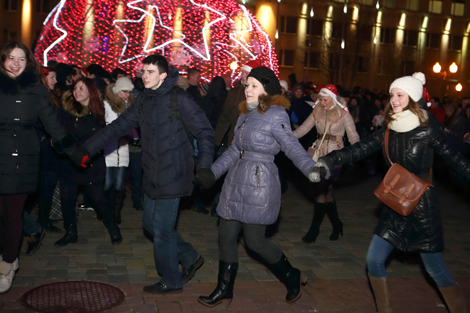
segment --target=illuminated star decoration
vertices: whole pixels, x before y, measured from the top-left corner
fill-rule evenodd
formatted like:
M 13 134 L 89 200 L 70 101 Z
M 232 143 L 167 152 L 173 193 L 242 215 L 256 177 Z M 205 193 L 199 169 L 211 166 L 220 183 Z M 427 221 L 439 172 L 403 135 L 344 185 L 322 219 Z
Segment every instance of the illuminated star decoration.
M 242 5 L 234 0 L 122 0 L 117 2 L 112 0 L 61 0 L 46 19 L 36 47 L 35 55 L 43 65 L 47 65 L 48 61 L 60 59 L 84 67 L 90 64 L 99 64 L 109 71 L 119 67 L 133 75 L 143 58 L 150 54 L 157 53 L 164 55 L 172 65 L 178 68 L 181 73 L 186 72 L 189 67 L 195 67 L 201 70 L 203 79 L 209 80 L 216 76 L 230 75 L 232 82 L 240 77 L 242 66 L 251 60 L 258 59 L 262 64 L 271 68 L 278 74 L 276 54 L 268 36 L 254 16 Z M 230 68 L 230 63 L 236 63 L 238 67 Z M 90 43 L 96 44 L 90 50 Z

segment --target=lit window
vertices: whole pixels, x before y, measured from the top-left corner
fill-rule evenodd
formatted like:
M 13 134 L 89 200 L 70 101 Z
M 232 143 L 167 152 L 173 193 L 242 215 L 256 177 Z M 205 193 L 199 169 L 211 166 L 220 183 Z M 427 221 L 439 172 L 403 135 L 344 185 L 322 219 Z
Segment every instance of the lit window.
M 374 5 L 377 3 L 373 1 L 375 0 L 359 0 L 359 3 L 365 5 Z
M 406 9 L 410 10 L 415 11 L 419 10 L 419 0 L 407 0 L 406 3 Z
M 383 6 L 389 8 L 396 8 L 397 6 L 397 0 L 383 0 L 382 3 Z
M 451 14 L 457 16 L 463 16 L 464 14 L 465 4 L 465 0 L 453 0 L 451 8 Z
M 441 14 L 442 12 L 442 1 L 432 0 L 430 0 L 429 3 L 429 9 L 428 7 L 429 12 L 434 13 Z

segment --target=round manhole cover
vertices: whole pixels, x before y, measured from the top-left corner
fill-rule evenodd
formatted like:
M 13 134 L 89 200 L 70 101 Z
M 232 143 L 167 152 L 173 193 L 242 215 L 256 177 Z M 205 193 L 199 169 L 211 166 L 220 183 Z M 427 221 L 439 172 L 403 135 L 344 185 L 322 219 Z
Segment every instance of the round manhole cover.
M 88 281 L 68 281 L 48 284 L 37 287 L 25 293 L 21 299 L 22 304 L 27 308 L 32 309 L 38 312 L 51 313 L 62 312 L 67 313 L 71 312 L 78 313 L 101 312 L 120 305 L 124 299 L 124 293 L 119 289 L 113 286 L 103 283 Z

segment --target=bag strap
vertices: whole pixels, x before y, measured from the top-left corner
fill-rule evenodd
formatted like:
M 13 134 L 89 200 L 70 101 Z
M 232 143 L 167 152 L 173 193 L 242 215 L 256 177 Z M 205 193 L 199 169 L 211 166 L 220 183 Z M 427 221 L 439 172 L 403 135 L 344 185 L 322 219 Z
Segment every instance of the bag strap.
M 181 110 L 178 101 L 178 97 L 179 93 L 185 92 L 183 91 L 185 90 L 177 86 L 175 86 L 171 89 L 170 96 L 170 100 L 167 106 L 167 107 L 170 111 L 169 114 L 170 120 L 173 116 L 177 117 L 175 118 L 180 121 L 187 135 L 189 141 L 195 150 L 195 146 L 193 140 L 194 139 L 181 113 Z
M 325 126 L 324 134 L 323 135 L 319 145 L 317 149 L 318 150 L 320 149 L 322 145 L 328 131 L 328 125 L 330 125 L 330 129 L 331 129 L 331 125 L 329 124 L 329 120 Z M 312 148 L 315 144 L 315 141 L 312 145 Z
M 389 135 L 390 131 L 388 127 L 387 128 L 385 134 L 385 140 L 384 145 L 385 143 L 385 149 L 386 155 L 390 164 L 392 165 L 394 164 L 391 160 L 389 156 L 388 148 L 389 140 Z M 431 167 L 429 172 L 428 179 L 428 185 L 431 186 L 432 184 L 432 167 Z

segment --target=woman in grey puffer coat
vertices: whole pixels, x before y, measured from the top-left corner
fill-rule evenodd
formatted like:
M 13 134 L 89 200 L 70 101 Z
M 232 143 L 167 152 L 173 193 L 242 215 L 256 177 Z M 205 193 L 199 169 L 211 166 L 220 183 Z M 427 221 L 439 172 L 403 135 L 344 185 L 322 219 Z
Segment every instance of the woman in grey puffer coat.
M 199 303 L 211 307 L 223 302 L 228 308 L 233 296 L 233 286 L 238 266 L 237 235 L 243 228 L 246 245 L 265 259 L 273 272 L 287 288 L 286 302 L 290 303 L 296 301 L 301 296 L 300 283 L 306 283 L 306 277 L 297 269 L 292 267 L 278 246 L 267 240 L 265 236 L 266 225 L 274 223 L 278 218 L 281 201 L 281 190 L 278 171 L 273 158 L 281 149 L 307 177 L 315 164 L 292 133 L 288 116 L 285 109 L 289 107 L 289 101 L 281 96 L 281 88 L 278 80 L 273 71 L 265 67 L 257 67 L 252 70 L 247 78 L 246 101 L 239 105 L 241 113 L 235 128 L 235 136 L 229 149 L 210 168 L 217 179 L 228 171 L 221 193 L 217 211 L 220 217 L 219 230 L 219 263 L 218 286 L 209 297 L 199 296 Z

